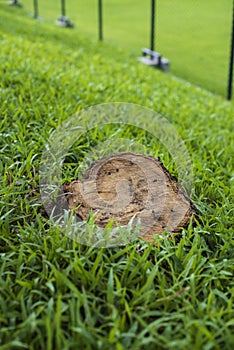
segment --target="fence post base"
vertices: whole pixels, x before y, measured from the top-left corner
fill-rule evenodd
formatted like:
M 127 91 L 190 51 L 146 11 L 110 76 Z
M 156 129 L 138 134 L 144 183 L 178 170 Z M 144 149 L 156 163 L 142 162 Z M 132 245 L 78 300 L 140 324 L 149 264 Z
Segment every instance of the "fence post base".
M 22 6 L 21 2 L 20 4 L 18 0 L 12 0 L 11 2 L 10 0 L 8 4 L 11 6 L 15 6 L 22 7 Z
M 73 22 L 72 24 L 71 22 L 66 16 L 62 15 L 61 14 L 58 18 L 58 20 L 56 22 L 57 26 L 62 27 L 73 28 L 74 26 Z
M 163 71 L 168 71 L 170 67 L 170 63 L 169 60 L 161 56 L 161 54 L 150 49 L 145 48 L 143 49 L 142 50 L 142 57 L 139 57 L 138 60 L 144 64 L 148 66 L 155 67 L 160 69 Z

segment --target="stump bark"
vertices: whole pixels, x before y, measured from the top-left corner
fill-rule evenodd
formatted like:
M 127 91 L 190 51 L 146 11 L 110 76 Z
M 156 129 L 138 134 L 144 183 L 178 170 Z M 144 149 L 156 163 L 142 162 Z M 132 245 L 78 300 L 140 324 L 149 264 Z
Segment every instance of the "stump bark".
M 104 228 L 112 218 L 117 225 L 125 226 L 134 217 L 133 224 L 140 218 L 140 233 L 142 237 L 149 241 L 153 240 L 155 234 L 160 234 L 166 231 L 172 233 L 179 232 L 182 228 L 187 226 L 194 211 L 194 207 L 182 188 L 170 174 L 159 160 L 155 158 L 139 154 L 127 153 L 124 152 L 111 155 L 98 160 L 84 174 L 83 178 L 72 182 L 64 187 L 69 207 L 74 209 L 80 220 L 88 220 L 91 209 L 96 218 L 95 222 L 99 227 Z

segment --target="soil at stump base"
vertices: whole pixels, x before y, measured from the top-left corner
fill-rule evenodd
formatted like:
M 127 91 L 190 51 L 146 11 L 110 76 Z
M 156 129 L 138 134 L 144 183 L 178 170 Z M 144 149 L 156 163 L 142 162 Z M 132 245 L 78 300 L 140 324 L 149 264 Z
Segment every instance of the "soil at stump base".
M 74 181 L 64 187 L 69 208 L 76 208 L 75 212 L 81 220 L 87 220 L 91 210 L 95 214 L 97 226 L 104 228 L 112 218 L 121 226 L 127 225 L 130 219 L 134 217 L 133 224 L 140 218 L 140 228 L 141 236 L 149 241 L 153 240 L 155 234 L 160 234 L 167 230 L 172 233 L 179 232 L 181 228 L 187 226 L 194 211 L 194 207 L 182 188 L 169 173 L 158 159 L 144 155 L 124 152 L 111 155 L 98 160 L 86 171 L 81 180 Z

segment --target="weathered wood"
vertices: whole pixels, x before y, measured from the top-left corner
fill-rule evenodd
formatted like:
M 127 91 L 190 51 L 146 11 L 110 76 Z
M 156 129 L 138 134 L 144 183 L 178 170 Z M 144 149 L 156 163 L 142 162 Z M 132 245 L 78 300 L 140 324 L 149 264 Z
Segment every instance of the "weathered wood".
M 150 242 L 153 238 L 154 234 L 160 234 L 167 230 L 172 233 L 180 231 L 182 227 L 187 226 L 194 211 L 192 204 L 181 187 L 169 173 L 160 161 L 155 158 L 133 153 L 118 153 L 103 158 L 95 162 L 90 169 L 85 172 L 83 179 L 74 181 L 64 187 L 69 208 L 76 208 L 75 212 L 81 220 L 87 220 L 91 209 L 96 215 L 96 224 L 103 229 L 112 218 L 121 226 L 127 225 L 130 219 L 135 215 L 134 224 L 140 217 L 141 225 L 141 235 Z

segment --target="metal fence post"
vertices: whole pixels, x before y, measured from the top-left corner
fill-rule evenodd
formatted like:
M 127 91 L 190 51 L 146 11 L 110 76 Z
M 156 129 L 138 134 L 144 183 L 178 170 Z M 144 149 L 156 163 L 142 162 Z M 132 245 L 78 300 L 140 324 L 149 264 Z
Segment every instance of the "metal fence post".
M 62 27 L 73 28 L 74 26 L 72 22 L 71 24 L 71 22 L 66 16 L 66 4 L 65 0 L 61 0 L 61 14 L 58 19 L 56 23 L 58 26 Z
M 139 61 L 146 65 L 159 68 L 164 71 L 168 70 L 170 66 L 170 64 L 169 60 L 164 57 L 158 52 L 155 51 L 155 33 L 156 13 L 156 0 L 151 0 L 151 11 L 150 32 L 150 49 L 146 48 L 142 48 L 142 57 L 138 58 Z
M 155 48 L 155 7 L 156 3 L 155 5 L 155 0 L 151 0 L 151 37 L 150 48 L 153 52 Z
M 34 17 L 36 20 L 39 16 L 38 4 L 38 0 L 34 0 Z
M 66 15 L 65 0 L 61 0 L 61 12 L 62 16 L 66 16 Z
M 232 96 L 232 90 L 233 74 L 233 70 L 234 52 L 234 0 L 233 0 L 233 4 L 232 21 L 232 25 L 231 42 L 231 47 L 230 58 L 229 69 L 228 84 L 227 99 L 230 100 L 231 100 Z
M 102 4 L 102 0 L 98 0 L 98 20 L 99 24 L 98 25 L 99 29 L 98 27 L 99 31 L 99 40 L 102 41 L 103 39 L 103 19 Z

